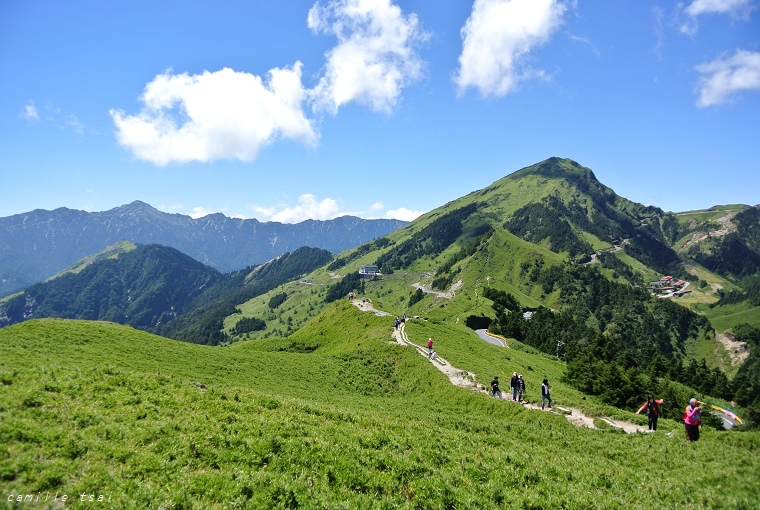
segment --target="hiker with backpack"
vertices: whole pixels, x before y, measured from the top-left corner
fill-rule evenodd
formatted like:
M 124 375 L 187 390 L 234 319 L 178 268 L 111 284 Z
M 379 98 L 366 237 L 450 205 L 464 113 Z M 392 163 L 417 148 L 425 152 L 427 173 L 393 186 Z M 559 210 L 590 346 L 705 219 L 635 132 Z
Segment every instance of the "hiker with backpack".
M 660 413 L 659 405 L 665 401 L 661 399 L 656 401 L 653 396 L 653 395 L 649 394 L 647 400 L 635 414 L 639 414 L 645 410 L 648 418 L 649 430 L 657 431 L 657 423 Z

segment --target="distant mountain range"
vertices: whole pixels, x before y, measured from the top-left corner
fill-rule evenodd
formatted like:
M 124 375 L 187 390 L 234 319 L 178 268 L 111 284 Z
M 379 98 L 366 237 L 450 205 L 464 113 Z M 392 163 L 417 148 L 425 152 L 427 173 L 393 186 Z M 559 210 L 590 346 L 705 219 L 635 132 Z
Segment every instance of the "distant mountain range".
M 97 253 L 122 240 L 143 244 L 159 244 L 174 248 L 202 263 L 224 273 L 264 262 L 303 246 L 318 248 L 337 253 L 383 236 L 407 224 L 403 221 L 384 219 L 369 220 L 348 216 L 325 221 L 309 220 L 294 224 L 230 218 L 218 213 L 195 219 L 185 215 L 164 213 L 143 202 L 137 201 L 108 211 L 92 213 L 64 208 L 51 211 L 41 210 L 0 218 L 0 297 L 6 296 L 50 277 L 85 257 Z

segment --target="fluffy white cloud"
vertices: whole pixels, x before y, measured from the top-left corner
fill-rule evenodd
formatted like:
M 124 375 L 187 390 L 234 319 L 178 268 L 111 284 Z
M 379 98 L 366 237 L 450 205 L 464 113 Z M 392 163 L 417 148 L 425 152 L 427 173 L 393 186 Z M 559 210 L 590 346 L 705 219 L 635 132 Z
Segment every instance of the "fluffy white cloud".
M 255 206 L 252 208 L 258 217 L 265 221 L 275 221 L 283 223 L 296 223 L 310 219 L 321 220 L 328 220 L 342 215 L 339 209 L 337 202 L 331 198 L 326 198 L 320 201 L 313 194 L 302 194 L 298 199 L 298 205 L 294 206 L 285 206 L 281 208 L 266 208 Z
M 562 23 L 567 7 L 559 0 L 475 0 L 471 14 L 461 32 L 463 46 L 455 79 L 461 95 L 467 87 L 475 87 L 483 96 L 502 96 L 514 90 L 520 80 L 533 76 L 541 76 L 543 72 L 530 69 L 524 62 L 532 49 L 547 42 Z
M 402 207 L 395 210 L 389 210 L 386 214 L 386 218 L 391 219 L 396 219 L 404 221 L 411 221 L 415 219 L 424 214 L 424 211 L 416 211 L 410 210 Z
M 722 104 L 738 92 L 748 90 L 760 90 L 760 52 L 754 52 L 742 50 L 737 50 L 734 55 L 728 58 L 719 58 L 710 62 L 698 65 L 694 68 L 702 75 L 698 86 L 699 98 L 697 104 L 700 108 Z
M 331 0 L 324 5 L 318 2 L 310 9 L 307 20 L 308 25 L 314 32 L 336 35 L 339 44 L 326 53 L 324 76 L 310 93 L 317 108 L 336 113 L 339 107 L 355 100 L 377 111 L 389 111 L 398 103 L 403 87 L 420 77 L 422 70 L 422 62 L 416 51 L 416 46 L 427 38 L 415 14 L 404 15 L 399 7 L 386 0 Z
M 301 63 L 297 62 L 292 68 L 276 68 L 269 71 L 266 83 L 261 77 L 227 68 L 214 72 L 207 72 L 197 75 L 163 73 L 147 84 L 141 97 L 144 107 L 138 115 L 127 115 L 118 109 L 109 111 L 117 128 L 116 136 L 120 144 L 128 149 L 138 158 L 159 165 L 165 165 L 171 162 L 207 161 L 221 159 L 253 160 L 261 147 L 279 137 L 298 140 L 308 144 L 316 143 L 317 138 L 312 123 L 305 115 L 302 106 L 306 95 L 301 82 Z
M 285 204 L 279 204 L 273 207 L 251 206 L 253 216 L 262 221 L 275 221 L 283 223 L 296 223 L 311 219 L 318 220 L 328 220 L 347 215 L 370 219 L 377 218 L 397 219 L 405 221 L 411 221 L 422 215 L 425 211 L 415 211 L 404 208 L 389 210 L 383 215 L 375 214 L 384 208 L 383 202 L 374 202 L 367 211 L 359 212 L 342 211 L 336 200 L 331 198 L 319 199 L 313 194 L 306 193 L 298 197 L 298 205 L 293 206 Z
M 698 28 L 697 17 L 706 14 L 728 14 L 736 18 L 743 18 L 748 16 L 753 7 L 750 0 L 694 0 L 682 11 L 690 18 L 680 26 L 681 32 L 688 34 L 695 34 Z

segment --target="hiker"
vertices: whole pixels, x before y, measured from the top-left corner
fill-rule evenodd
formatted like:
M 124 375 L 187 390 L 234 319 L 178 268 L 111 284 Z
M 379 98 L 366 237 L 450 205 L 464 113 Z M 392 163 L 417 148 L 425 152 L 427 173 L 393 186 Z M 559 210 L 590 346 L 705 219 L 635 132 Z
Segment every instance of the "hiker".
M 526 389 L 524 380 L 522 374 L 518 375 L 518 401 L 522 403 L 523 401 L 523 394 L 525 393 Z
M 547 400 L 550 408 L 552 407 L 552 400 L 550 396 L 550 390 L 548 382 L 548 379 L 545 378 L 542 383 L 541 388 L 541 396 L 542 400 L 541 409 L 543 410 Z
M 699 429 L 702 425 L 701 414 L 701 407 L 697 405 L 698 403 L 697 398 L 691 398 L 689 404 L 685 409 L 683 416 L 687 438 L 688 441 L 698 441 L 700 433 Z
M 432 354 L 433 347 L 433 343 L 432 338 L 429 338 L 427 343 L 427 347 L 430 355 L 431 352 Z
M 649 430 L 657 431 L 657 423 L 660 412 L 659 405 L 665 401 L 663 400 L 655 400 L 653 395 L 649 394 L 647 400 L 635 414 L 639 414 L 646 409 L 648 420 Z
M 400 324 L 400 319 L 397 317 L 396 317 L 394 325 L 394 329 L 398 330 L 398 328 Z
M 500 391 L 499 386 L 498 376 L 494 376 L 494 378 L 491 382 L 491 386 L 492 394 L 493 397 L 498 397 L 500 400 L 502 397 L 502 395 Z
M 513 375 L 510 381 L 510 387 L 512 392 L 513 400 L 513 401 L 517 401 L 518 385 L 518 376 L 517 372 L 513 372 Z
M 429 354 L 429 360 L 431 361 L 436 359 L 437 355 L 436 351 L 432 350 Z

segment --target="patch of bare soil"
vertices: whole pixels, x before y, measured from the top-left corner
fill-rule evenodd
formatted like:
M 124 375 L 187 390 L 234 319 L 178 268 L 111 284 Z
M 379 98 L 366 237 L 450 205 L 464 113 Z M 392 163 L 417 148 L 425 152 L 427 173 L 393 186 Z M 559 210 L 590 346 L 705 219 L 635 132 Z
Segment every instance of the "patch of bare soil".
M 737 211 L 728 211 L 725 215 L 715 220 L 721 227 L 712 231 L 707 231 L 695 232 L 690 239 L 684 246 L 684 250 L 695 244 L 697 244 L 711 237 L 722 237 L 736 230 L 736 226 L 731 223 L 732 218 L 739 212 Z
M 732 366 L 739 365 L 745 361 L 749 355 L 749 351 L 746 342 L 737 341 L 735 337 L 729 333 L 717 334 L 717 340 L 724 346 L 730 357 Z
M 435 295 L 440 298 L 450 299 L 454 297 L 456 291 L 462 287 L 463 281 L 460 279 L 451 286 L 448 291 L 445 292 L 433 290 L 429 285 L 424 285 L 421 283 L 415 283 L 412 285 L 413 287 L 421 290 L 426 293 Z
M 375 309 L 372 304 L 369 300 L 357 299 L 352 300 L 352 304 L 361 310 L 367 312 L 371 312 L 379 316 L 389 316 L 392 314 L 379 310 Z

